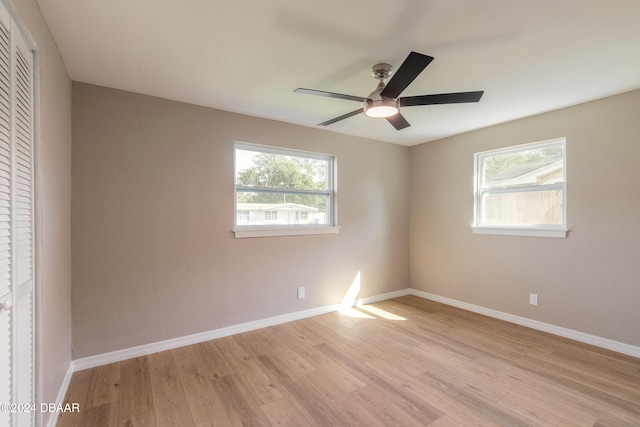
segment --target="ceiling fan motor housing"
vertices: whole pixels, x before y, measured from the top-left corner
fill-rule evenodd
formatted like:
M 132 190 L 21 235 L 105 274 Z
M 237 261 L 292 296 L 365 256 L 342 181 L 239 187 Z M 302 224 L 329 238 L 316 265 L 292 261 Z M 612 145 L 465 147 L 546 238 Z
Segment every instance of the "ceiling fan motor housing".
M 374 78 L 380 80 L 387 79 L 391 74 L 393 69 L 391 65 L 386 63 L 379 63 L 381 64 L 377 64 L 372 67 L 372 73 L 371 73 Z
M 384 79 L 388 78 L 392 71 L 392 66 L 385 63 L 381 63 L 373 66 L 372 69 L 372 76 L 380 81 L 376 89 L 369 94 L 364 104 L 364 112 L 366 116 L 379 118 L 380 117 L 388 117 L 396 114 L 399 110 L 398 103 L 396 99 L 390 97 L 380 96 L 385 87 Z

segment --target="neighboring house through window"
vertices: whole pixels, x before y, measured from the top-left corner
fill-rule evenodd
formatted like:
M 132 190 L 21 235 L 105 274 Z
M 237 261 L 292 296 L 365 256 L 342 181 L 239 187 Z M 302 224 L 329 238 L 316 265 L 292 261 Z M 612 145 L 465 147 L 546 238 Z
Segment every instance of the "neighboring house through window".
M 484 234 L 508 234 L 559 237 L 565 237 L 567 228 L 566 217 L 566 143 L 564 138 L 540 143 L 529 144 L 475 154 L 476 179 L 475 198 L 475 217 L 474 232 Z

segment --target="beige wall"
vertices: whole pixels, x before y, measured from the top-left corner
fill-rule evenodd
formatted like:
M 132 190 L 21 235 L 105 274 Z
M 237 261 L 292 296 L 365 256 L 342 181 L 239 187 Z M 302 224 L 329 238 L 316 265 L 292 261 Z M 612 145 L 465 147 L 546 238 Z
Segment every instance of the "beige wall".
M 76 82 L 73 87 L 72 247 L 73 263 L 73 358 L 88 356 L 340 302 L 357 273 L 361 271 L 362 297 L 408 288 L 408 148 L 400 146 L 225 112 Z M 332 154 L 338 157 L 338 200 L 340 234 L 267 238 L 235 239 L 231 231 L 233 224 L 233 141 L 288 147 Z M 306 286 L 306 300 L 296 300 L 296 287 Z
M 363 296 L 411 287 L 433 293 L 639 346 L 640 260 L 640 121 L 636 120 L 640 102 L 638 91 L 408 149 L 398 146 L 76 83 L 74 87 L 73 241 L 71 245 L 71 84 L 62 59 L 34 0 L 12 1 L 37 45 L 40 57 L 40 141 L 39 172 L 42 303 L 41 359 L 42 401 L 54 402 L 71 359 L 71 246 L 74 254 L 73 280 L 74 354 L 76 358 L 338 302 L 359 270 L 362 274 Z M 232 148 L 234 140 L 292 147 L 336 154 L 339 160 L 340 235 L 235 240 L 230 232 L 233 216 Z M 568 148 L 568 211 L 571 233 L 566 240 L 471 234 L 473 152 L 566 135 Z M 295 300 L 295 287 L 307 286 L 307 299 Z M 528 306 L 528 292 L 540 294 L 540 306 Z M 409 201 L 409 162 L 412 197 Z
M 413 288 L 473 304 L 634 345 L 640 345 L 640 151 L 640 90 L 418 146 L 411 147 L 410 282 Z M 473 220 L 473 152 L 556 138 L 567 137 L 567 202 L 569 234 L 567 239 L 507 236 L 473 235 L 470 228 Z M 539 294 L 539 307 L 530 306 L 528 302 L 530 292 Z
M 36 220 L 39 228 L 38 237 L 42 247 L 39 260 L 40 268 L 38 272 L 42 286 L 40 297 L 42 326 L 39 347 L 42 366 L 38 367 L 42 381 L 42 402 L 54 402 L 71 361 L 71 226 L 70 219 L 71 181 L 71 95 L 72 85 L 61 57 L 35 0 L 13 0 L 20 19 L 24 23 L 37 45 L 40 63 L 39 120 L 40 156 L 36 157 L 39 188 L 36 189 L 40 197 L 39 216 Z M 44 421 L 48 420 L 49 414 L 43 414 Z

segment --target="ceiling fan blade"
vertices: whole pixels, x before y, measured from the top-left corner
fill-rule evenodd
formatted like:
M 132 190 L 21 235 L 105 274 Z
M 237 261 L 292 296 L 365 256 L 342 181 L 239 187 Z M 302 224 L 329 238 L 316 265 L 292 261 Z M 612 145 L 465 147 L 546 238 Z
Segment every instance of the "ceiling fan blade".
M 398 113 L 394 115 L 386 118 L 388 122 L 392 124 L 396 129 L 397 130 L 401 130 L 410 126 L 410 125 L 406 119 L 399 113 Z
M 401 107 L 425 105 L 442 104 L 465 103 L 478 102 L 485 91 L 476 91 L 474 92 L 451 93 L 445 94 L 425 95 L 419 96 L 403 97 L 399 98 L 399 103 Z
M 343 115 L 316 125 L 319 126 L 326 126 L 337 122 L 364 112 L 364 108 L 360 108 L 360 109 L 347 113 Z
M 333 98 L 348 100 L 360 102 L 365 102 L 366 98 L 349 95 L 317 90 L 301 88 L 298 88 L 294 90 L 295 93 L 299 93 L 311 95 L 322 96 Z
M 389 81 L 386 86 L 380 94 L 382 96 L 394 98 L 397 98 L 406 88 L 426 67 L 435 58 L 415 52 L 411 52 Z

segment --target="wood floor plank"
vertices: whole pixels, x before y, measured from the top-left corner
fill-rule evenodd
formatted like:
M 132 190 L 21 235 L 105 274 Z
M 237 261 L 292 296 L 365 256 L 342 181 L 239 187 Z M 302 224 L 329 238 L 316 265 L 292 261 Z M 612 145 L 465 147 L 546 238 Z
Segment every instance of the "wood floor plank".
M 136 414 L 129 417 L 123 421 L 121 419 L 119 426 L 122 427 L 156 427 L 155 411 L 151 411 L 149 412 Z
M 196 345 L 196 350 L 208 373 L 213 377 L 221 377 L 233 373 L 233 368 L 227 361 L 220 349 L 218 345 L 218 339 L 197 344 Z
M 95 406 L 90 408 L 83 412 L 81 421 L 79 425 L 83 426 L 102 427 L 118 427 L 118 405 L 116 401 L 99 406 Z
M 339 420 L 327 407 L 312 391 L 301 386 L 297 379 L 280 361 L 267 355 L 263 355 L 258 358 L 259 365 L 277 385 L 288 400 L 305 419 L 309 425 L 340 425 Z
M 232 336 L 220 338 L 209 344 L 211 347 L 215 347 L 218 352 L 223 356 L 231 370 L 231 371 L 228 375 L 233 374 L 237 365 L 242 363 L 242 361 L 250 359 L 250 355 L 239 345 L 237 340 Z
M 274 383 L 260 368 L 252 358 L 244 361 L 236 367 L 236 373 L 241 381 L 246 385 L 249 392 L 255 401 L 259 406 L 281 399 L 283 395 Z
M 613 397 L 630 403 L 634 403 L 640 402 L 640 391 L 638 380 L 634 378 L 609 371 L 605 368 L 601 366 L 597 367 L 561 357 L 553 355 L 524 355 L 517 359 L 524 364 L 534 364 L 536 369 L 544 372 L 555 377 L 563 378 L 590 387 L 600 390 Z
M 273 349 L 273 345 L 270 337 L 272 328 L 267 328 L 247 332 L 242 334 L 239 334 L 233 337 L 246 354 L 252 358 L 256 358 L 261 355 L 270 353 Z
M 334 387 L 346 393 L 349 393 L 367 385 L 365 382 L 359 379 L 347 370 L 342 368 L 338 364 L 334 364 L 336 367 L 323 367 L 316 371 L 318 375 L 320 375 L 329 383 Z
M 120 363 L 121 374 L 119 396 L 119 418 L 120 424 L 128 425 L 133 423 L 133 419 L 139 418 L 142 420 L 146 418 L 141 415 L 154 412 L 150 375 L 147 357 L 139 357 L 127 360 Z
M 297 334 L 287 327 L 298 322 L 280 325 L 275 335 L 283 342 L 286 343 L 285 350 L 288 348 L 294 351 L 300 357 L 314 367 L 308 371 L 321 370 L 330 375 L 337 385 L 344 388 L 348 391 L 352 391 L 354 387 L 361 387 L 367 385 L 361 381 L 316 348 L 315 345 L 324 343 L 323 339 L 310 339 L 304 338 L 292 339 L 292 336 L 297 336 Z
M 547 378 L 525 370 L 520 369 L 502 360 L 480 358 L 468 367 L 469 372 L 483 376 L 491 383 L 513 395 L 534 403 L 551 413 L 563 416 L 580 425 L 593 425 L 597 420 L 596 412 L 592 411 L 592 407 L 583 403 L 574 393 L 559 386 L 553 381 Z
M 311 319 L 315 321 L 321 326 L 317 328 L 319 334 L 323 337 L 325 342 L 330 343 L 334 346 L 340 346 L 346 352 L 357 353 L 361 360 L 373 359 L 384 354 L 384 349 L 367 339 L 368 332 L 374 327 L 368 319 L 352 319 L 346 314 L 338 312 L 322 316 L 318 316 Z
M 194 424 L 198 427 L 224 427 L 233 425 L 227 414 L 221 401 L 217 399 L 207 399 L 201 398 L 189 402 L 189 406 Z
M 212 426 L 222 426 L 229 425 L 230 421 L 227 415 L 223 404 L 212 383 L 213 379 L 217 378 L 216 370 L 210 371 L 211 366 L 205 363 L 201 356 L 201 346 L 197 344 L 176 349 L 171 351 L 175 361 L 178 373 L 195 426 L 207 425 Z
M 310 391 L 317 397 L 317 399 L 324 402 L 325 406 L 339 421 L 338 425 L 345 426 L 351 426 L 384 427 L 384 424 L 366 408 L 356 404 L 349 394 L 336 387 L 321 374 L 317 372 L 312 372 L 299 379 L 301 386 Z
M 231 374 L 211 381 L 221 399 L 227 415 L 231 421 L 231 425 L 244 426 L 269 426 L 269 423 L 257 404 L 253 399 L 245 386 L 235 374 Z
M 147 356 L 148 360 L 152 390 L 153 400 L 156 416 L 156 422 L 158 427 L 183 427 L 194 426 L 190 410 L 187 402 L 179 375 L 178 370 L 170 350 L 165 352 L 155 353 Z
M 412 296 L 407 296 L 210 341 L 74 373 L 65 401 L 80 404 L 81 413 L 63 413 L 58 419 L 58 427 L 118 425 L 122 427 L 273 425 L 304 426 L 331 425 L 401 426 L 428 425 L 432 427 L 487 426 L 640 426 L 640 359 L 616 353 Z
M 419 381 L 425 383 L 431 388 L 440 392 L 440 394 L 446 396 L 464 408 L 473 408 L 479 419 L 485 419 L 502 426 L 508 426 L 529 425 L 528 420 L 522 418 L 508 408 L 501 407 L 468 387 L 460 386 L 455 382 L 449 381 L 447 377 L 433 372 L 429 372 L 418 377 Z M 457 411 L 450 415 L 457 419 Z
M 418 375 L 426 374 L 446 372 L 449 380 L 457 383 L 460 387 L 464 387 L 474 393 L 491 402 L 497 402 L 503 399 L 510 393 L 488 380 L 484 376 L 476 374 L 470 369 L 470 365 L 474 365 L 475 361 L 468 361 L 461 364 L 452 363 L 448 360 L 427 359 L 424 363 L 424 372 Z M 413 355 L 417 357 L 422 353 L 413 351 L 415 349 L 408 349 L 407 354 Z M 394 360 L 385 359 L 392 362 Z
M 309 424 L 303 416 L 285 397 L 268 403 L 261 406 L 261 409 L 267 418 L 271 426 L 294 427 L 304 426 Z
M 271 356 L 276 358 L 284 364 L 294 376 L 303 376 L 317 370 L 315 366 L 292 349 L 279 349 L 272 352 Z
M 586 369 L 597 369 L 617 376 L 625 381 L 640 381 L 640 371 L 638 368 L 637 363 L 633 363 L 629 360 L 622 358 L 617 354 L 590 346 L 589 347 L 583 346 L 579 347 L 573 342 L 564 342 L 558 344 L 558 349 L 553 353 L 557 357 L 563 357 L 571 363 L 579 364 Z
M 214 391 L 210 381 L 210 377 L 207 368 L 200 357 L 198 350 L 199 346 L 195 345 L 187 346 L 171 350 L 179 378 L 184 390 L 187 400 L 194 400 L 208 396 Z
M 462 425 L 471 425 L 494 426 L 518 425 L 517 421 L 513 424 L 513 419 L 496 419 L 492 413 L 486 414 L 487 404 L 483 402 L 480 406 L 470 404 L 469 393 L 455 384 L 441 383 L 425 374 L 417 377 L 410 375 L 388 362 L 381 359 L 367 362 L 382 376 L 391 383 L 401 386 L 410 393 L 417 397 L 424 397 L 428 396 L 427 401 L 435 409 L 434 414 L 425 424 L 434 421 L 442 415 L 447 414 Z M 420 412 L 417 412 L 417 419 L 420 419 Z
M 448 415 L 444 415 L 433 422 L 429 424 L 428 423 L 428 427 L 465 427 L 464 425 L 459 423 L 449 416 Z
M 91 377 L 87 393 L 87 397 L 85 403 L 85 408 L 92 408 L 104 405 L 118 400 L 120 384 L 120 362 L 106 365 L 100 366 L 91 370 Z
M 351 399 L 375 416 L 386 426 L 410 426 L 418 424 L 426 425 L 427 423 L 415 418 L 416 414 L 408 408 L 409 403 L 400 396 L 395 395 L 391 395 L 383 389 L 378 387 L 374 384 L 359 388 L 350 393 Z
M 443 413 L 435 406 L 406 390 L 403 386 L 396 383 L 380 373 L 377 368 L 372 368 L 368 364 L 374 362 L 370 360 L 362 363 L 356 356 L 356 358 L 338 351 L 327 344 L 322 344 L 317 347 L 343 365 L 350 371 L 354 373 L 368 385 L 373 385 L 384 390 L 387 394 L 397 402 L 403 402 L 402 409 L 407 410 L 410 415 L 420 422 L 427 420 L 431 421 L 440 417 Z
M 295 335 L 302 341 L 308 345 L 313 347 L 314 346 L 323 343 L 324 341 L 315 331 L 312 324 L 310 324 L 309 319 L 304 319 L 294 322 L 284 323 L 286 324 L 281 325 L 292 334 Z
M 524 370 L 536 373 L 556 382 L 556 387 L 561 387 L 569 390 L 573 393 L 580 395 L 583 400 L 591 405 L 604 405 L 609 407 L 612 413 L 607 415 L 607 417 L 636 419 L 640 421 L 640 400 L 635 400 L 636 393 L 625 393 L 629 390 L 616 388 L 610 384 L 604 384 L 593 378 L 587 373 L 581 373 L 569 368 L 564 364 L 554 364 L 547 361 L 523 357 L 511 361 L 514 365 Z
M 560 415 L 550 412 L 539 406 L 529 401 L 513 395 L 508 395 L 497 403 L 513 412 L 520 415 L 523 419 L 530 420 L 531 424 L 538 424 L 543 426 L 566 427 L 588 426 L 593 424 L 581 424 L 572 421 Z

